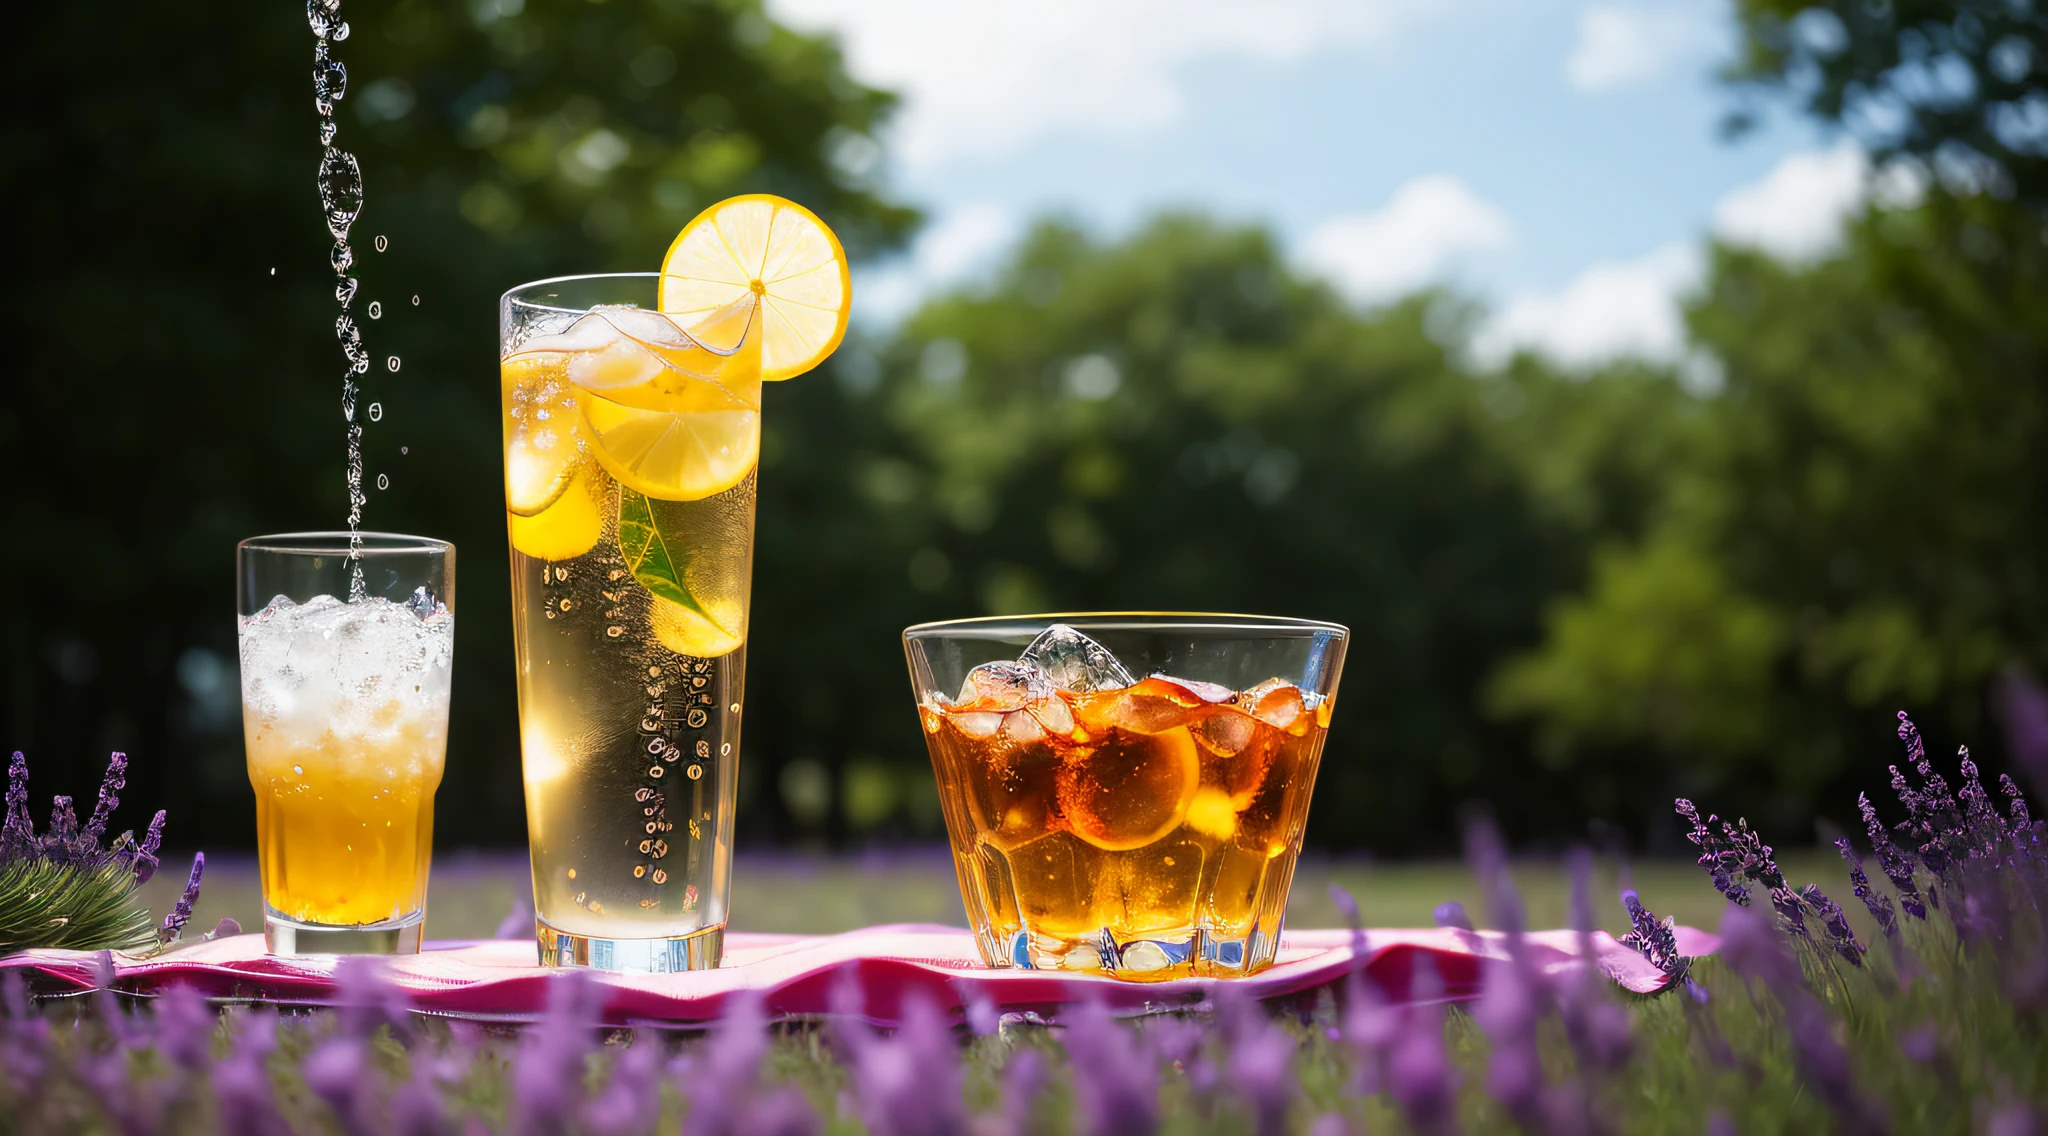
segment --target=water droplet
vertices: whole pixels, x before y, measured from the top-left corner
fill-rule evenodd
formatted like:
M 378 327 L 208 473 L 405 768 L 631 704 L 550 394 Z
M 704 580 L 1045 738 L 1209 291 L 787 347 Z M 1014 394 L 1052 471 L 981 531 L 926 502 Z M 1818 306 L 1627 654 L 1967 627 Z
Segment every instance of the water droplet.
M 729 756 L 731 751 L 731 743 L 723 743 L 720 748 L 720 756 Z
M 324 118 L 333 114 L 333 104 L 345 97 L 347 85 L 347 72 L 344 64 L 322 53 L 316 56 L 312 73 L 316 109 Z
M 381 304 L 376 301 L 372 301 L 368 306 L 367 313 L 369 317 L 374 320 L 381 318 Z
M 569 598 L 565 597 L 560 600 L 559 605 L 560 610 L 566 612 L 570 610 L 572 606 L 572 602 Z
M 413 306 L 419 306 L 420 302 L 420 298 L 416 293 L 411 300 Z
M 292 768 L 295 775 L 303 776 L 304 773 L 303 766 L 295 764 Z
M 554 619 L 557 617 L 557 613 L 552 610 L 547 610 L 545 613 L 547 619 Z
M 647 854 L 651 851 L 652 841 L 649 839 L 640 842 L 638 849 L 641 854 Z
M 658 779 L 665 775 L 665 769 L 660 765 L 653 765 L 649 767 L 648 776 Z
M 388 247 L 388 240 L 385 235 L 379 234 L 374 239 L 373 244 L 376 251 L 381 252 L 386 251 Z
M 318 170 L 318 189 L 331 235 L 340 243 L 346 240 L 349 229 L 363 205 L 363 184 L 358 163 L 352 154 L 328 145 L 324 150 Z
M 648 669 L 648 676 L 651 678 L 660 676 L 661 672 L 661 668 L 657 665 L 651 665 Z
M 646 873 L 646 869 L 645 865 L 636 865 L 633 870 L 633 874 L 636 879 L 644 877 Z
M 387 358 L 387 371 L 396 373 L 400 368 L 400 358 L 394 355 Z
M 371 422 L 375 422 L 380 421 L 383 413 L 381 403 L 377 402 L 372 402 L 368 408 L 368 417 Z
M 337 302 L 344 307 L 351 303 L 357 291 L 358 281 L 353 277 L 345 277 L 337 282 L 335 294 Z
M 738 714 L 741 710 L 741 704 L 738 702 L 734 702 L 729 705 L 729 710 L 731 713 Z
M 585 905 L 588 901 L 587 892 L 580 891 L 572 897 L 574 902 L 580 905 Z
M 656 868 L 651 878 L 655 884 L 664 884 L 668 877 L 665 869 Z
M 577 878 L 577 874 L 576 869 L 572 868 L 567 869 L 567 878 L 573 880 Z
M 614 625 L 608 627 L 606 632 L 609 637 L 616 638 L 622 636 L 625 632 L 623 626 Z
M 269 275 L 274 276 L 276 275 L 276 270 L 274 266 L 269 269 Z
M 401 455 L 409 455 L 409 447 L 405 446 L 401 446 L 400 451 Z
M 388 489 L 389 483 L 387 475 L 380 473 L 376 480 L 377 487 L 380 491 Z
M 688 777 L 692 780 L 698 780 L 702 778 L 703 774 L 703 766 L 694 764 L 688 767 L 687 772 Z

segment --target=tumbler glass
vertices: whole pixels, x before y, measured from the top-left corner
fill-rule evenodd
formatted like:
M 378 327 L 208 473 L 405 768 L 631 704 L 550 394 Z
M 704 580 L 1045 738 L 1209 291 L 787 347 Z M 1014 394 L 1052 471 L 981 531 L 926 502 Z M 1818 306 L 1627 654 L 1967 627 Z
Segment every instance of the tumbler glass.
M 1133 981 L 1250 974 L 1272 963 L 1349 633 L 1339 625 L 1301 620 L 1209 614 L 1091 614 L 985 618 L 919 625 L 904 632 L 912 683 L 938 784 L 966 909 L 989 966 L 1087 971 Z
M 377 533 L 317 532 L 261 537 L 243 541 L 237 551 L 240 668 L 248 773 L 255 792 L 267 947 L 274 954 L 417 952 L 424 918 L 433 824 L 433 798 L 444 768 L 454 628 L 454 547 L 437 539 Z

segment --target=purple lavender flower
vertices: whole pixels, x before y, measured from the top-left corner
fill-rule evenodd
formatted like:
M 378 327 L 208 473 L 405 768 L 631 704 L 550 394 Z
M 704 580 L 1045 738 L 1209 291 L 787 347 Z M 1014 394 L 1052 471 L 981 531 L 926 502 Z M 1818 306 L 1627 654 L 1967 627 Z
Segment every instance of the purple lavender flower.
M 51 819 L 48 832 L 43 839 L 43 855 L 54 862 L 63 863 L 71 861 L 78 829 L 72 798 L 68 796 L 55 796 L 52 801 Z
M 1622 891 L 1622 902 L 1630 917 L 1632 929 L 1619 938 L 1619 942 L 1642 955 L 1667 976 L 1666 990 L 1681 982 L 1690 990 L 1692 986 L 1689 976 L 1690 959 L 1679 952 L 1674 933 L 1675 920 L 1668 917 L 1660 921 L 1640 901 L 1638 894 L 1632 888 Z
M 737 996 L 727 1004 L 700 1058 L 673 1070 L 690 1102 L 683 1129 L 685 1136 L 741 1136 L 749 1131 L 745 1100 L 758 1080 L 760 1063 L 767 1052 L 766 1017 L 758 995 L 749 993 Z
M 145 838 L 133 854 L 131 861 L 138 885 L 149 882 L 159 864 L 158 854 L 167 813 L 160 809 L 154 816 L 147 829 Z
M 1474 1017 L 1489 1038 L 1492 1050 L 1485 1081 L 1487 1092 L 1524 1126 L 1536 1125 L 1545 1085 L 1537 1031 L 1542 1011 L 1537 984 L 1518 952 L 1505 964 L 1490 968 Z
M 268 1058 L 275 1048 L 276 1015 L 267 1011 L 252 1011 L 242 1014 L 234 1031 L 230 1053 L 213 1067 L 210 1078 L 224 1133 L 228 1136 L 258 1136 L 287 1128 L 276 1107 L 274 1093 L 267 1066 Z
M 16 750 L 10 759 L 4 824 L 0 824 L 0 859 L 12 859 L 29 853 L 35 844 L 32 822 L 28 812 L 27 769 L 24 753 Z
M 1248 1106 L 1257 1136 L 1281 1136 L 1286 1130 L 1286 1120 L 1296 1084 L 1293 1063 L 1296 1045 L 1293 1037 L 1273 1024 L 1255 1001 L 1232 986 L 1220 985 L 1214 997 L 1229 1056 L 1224 1066 L 1226 1079 Z
M 749 1101 L 739 1115 L 732 1132 L 746 1136 L 818 1136 L 826 1130 L 823 1121 L 802 1092 L 791 1086 L 784 1086 Z
M 1564 983 L 1559 992 L 1559 1011 L 1568 1039 L 1582 1069 L 1610 1072 L 1626 1060 L 1631 1045 L 1629 1012 L 1610 998 L 1606 986 L 1592 965 L 1583 965 L 1576 969 L 1576 978 Z M 1577 936 L 1580 959 L 1591 960 L 1594 954 L 1592 936 L 1595 920 L 1591 897 L 1591 855 L 1583 848 L 1574 849 L 1568 858 L 1571 871 L 1571 925 Z
M 2005 823 L 1999 816 L 1981 780 L 1979 769 L 1970 756 L 1968 748 L 1964 746 L 1958 749 L 1959 771 L 1962 782 L 1956 795 L 1963 808 L 1964 827 L 1972 857 L 1994 858 L 2007 835 Z
M 1958 856 L 1967 854 L 1967 842 L 1962 814 L 1945 781 L 1933 768 L 1918 730 L 1904 711 L 1899 711 L 1898 735 L 1907 748 L 1908 759 L 1922 779 L 1922 787 L 1916 791 L 1909 788 L 1902 773 L 1894 765 L 1892 784 L 1909 811 L 1909 819 L 1894 829 L 1917 841 L 1921 861 L 1936 878 L 1948 882 L 1951 866 Z
M 1022 1136 L 1034 1130 L 1032 1120 L 1037 1100 L 1048 1079 L 1044 1060 L 1035 1049 L 1021 1048 L 1012 1052 L 1003 1068 L 1002 1103 L 1002 1116 L 1006 1119 L 1008 1136 Z
M 1881 1132 L 1890 1130 L 1887 1118 L 1854 1086 L 1849 1056 L 1833 1033 L 1833 1018 L 1808 987 L 1785 942 L 1762 918 L 1748 909 L 1732 905 L 1725 910 L 1721 929 L 1723 958 L 1735 973 L 1770 990 L 1784 1007 L 1802 1076 L 1830 1106 L 1845 1131 Z
M 1697 863 L 1708 871 L 1716 889 L 1732 902 L 1746 905 L 1749 901 L 1748 889 L 1734 880 L 1735 864 L 1739 862 L 1739 854 L 1711 827 L 1720 820 L 1718 816 L 1710 814 L 1703 820 L 1694 804 L 1689 799 L 1679 798 L 1674 801 L 1674 809 L 1690 826 L 1686 838 L 1702 850 Z
M 1439 905 L 1433 912 L 1433 919 L 1436 926 L 1442 928 L 1455 929 L 1469 932 L 1474 930 L 1474 925 L 1461 902 L 1453 900 Z
M 1881 869 L 1899 893 L 1899 903 L 1906 913 L 1922 920 L 1927 919 L 1927 908 L 1915 883 L 1913 867 L 1910 860 L 1891 838 L 1866 794 L 1858 794 L 1858 808 L 1880 862 Z
M 635 1039 L 613 1062 L 611 1077 L 605 1088 L 586 1105 L 582 1114 L 582 1130 L 593 1136 L 633 1136 L 654 1130 L 659 1119 L 660 1105 L 659 1080 L 663 1057 L 659 1041 L 652 1037 Z
M 944 1014 L 927 998 L 915 993 L 905 1003 L 901 1023 L 893 1037 L 881 1038 L 860 1023 L 848 1023 L 844 1033 L 852 1058 L 854 1088 L 862 1118 L 872 1136 L 943 1136 L 966 1131 L 968 1122 L 962 1098 L 962 1077 L 957 1048 Z
M 1889 939 L 1896 939 L 1898 934 L 1897 918 L 1891 897 L 1872 888 L 1865 872 L 1862 857 L 1855 850 L 1847 838 L 1834 841 L 1837 849 L 1847 863 L 1854 893 L 1864 904 L 1883 934 Z
M 368 1046 L 358 1038 L 337 1036 L 322 1043 L 307 1055 L 301 1067 L 306 1084 L 334 1113 L 343 1130 L 353 1136 L 365 1136 L 374 1131 Z
M 1938 1032 L 1930 1022 L 1901 1032 L 1898 1039 L 1901 1052 L 1911 1060 L 1923 1065 L 1932 1063 L 1939 1054 Z
M 1071 1060 L 1077 1131 L 1095 1136 L 1120 1136 L 1156 1132 L 1158 1125 L 1158 1089 L 1155 1067 L 1131 1031 L 1119 1024 L 1099 1002 L 1081 1002 L 1067 1017 L 1066 1046 Z
M 602 990 L 587 971 L 571 969 L 549 976 L 547 1009 L 538 1029 L 526 1033 L 513 1060 L 514 1094 L 517 1109 L 511 1131 L 531 1135 L 564 1133 L 582 1100 L 582 1063 L 592 1047 L 593 1031 L 600 1017 Z
M 535 934 L 534 913 L 526 897 L 521 894 L 514 896 L 511 909 L 494 931 L 493 938 L 503 940 L 530 940 Z
M 2007 672 L 2001 681 L 1998 702 L 2006 726 L 2009 748 L 2019 765 L 2028 775 L 2036 791 L 2048 793 L 2048 694 L 2025 673 L 2015 668 Z
M 1402 1028 L 1386 1051 L 1386 1088 L 1414 1128 L 1423 1133 L 1452 1131 L 1455 1127 L 1457 1076 L 1445 1046 L 1443 1009 L 1438 1000 L 1442 985 L 1433 965 L 1422 959 L 1417 966 L 1413 992 L 1421 1003 L 1402 1013 Z
M 171 912 L 163 920 L 159 932 L 160 943 L 168 944 L 177 941 L 190 916 L 199 896 L 205 861 L 204 853 L 195 853 L 193 865 L 183 893 Z
M 124 752 L 115 751 L 111 755 L 99 792 L 95 808 L 83 830 L 79 834 L 76 841 L 79 855 L 83 857 L 97 853 L 99 844 L 114 809 L 118 807 L 120 791 L 124 788 L 128 759 Z
M 1815 885 L 1809 884 L 1799 892 L 1799 898 L 1820 916 L 1826 936 L 1828 946 L 1853 965 L 1860 967 L 1865 950 L 1856 939 L 1842 909 Z
M 215 1013 L 203 996 L 188 986 L 178 985 L 167 990 L 155 1000 L 153 1016 L 157 1030 L 156 1048 L 172 1064 L 188 1071 L 199 1071 L 211 1061 L 214 1032 L 218 1021 Z
M 2020 790 L 2009 774 L 2000 774 L 1999 779 L 2002 793 L 2008 799 L 2008 813 L 2011 819 L 2011 826 L 2010 830 L 2015 838 L 2032 835 L 2032 822 L 2028 807 Z

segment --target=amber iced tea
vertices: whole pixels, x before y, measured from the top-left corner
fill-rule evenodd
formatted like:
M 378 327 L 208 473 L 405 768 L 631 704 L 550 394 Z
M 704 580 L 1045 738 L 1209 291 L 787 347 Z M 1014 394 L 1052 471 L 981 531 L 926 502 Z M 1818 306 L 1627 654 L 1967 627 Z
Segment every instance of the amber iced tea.
M 971 921 L 992 964 L 1109 972 L 1127 980 L 1248 973 L 1271 961 L 1332 704 L 1325 693 L 1276 676 L 1242 689 L 1160 674 L 1135 681 L 1103 647 L 1072 629 L 1055 624 L 1015 662 L 994 661 L 969 670 L 957 695 L 927 692 L 920 708 Z

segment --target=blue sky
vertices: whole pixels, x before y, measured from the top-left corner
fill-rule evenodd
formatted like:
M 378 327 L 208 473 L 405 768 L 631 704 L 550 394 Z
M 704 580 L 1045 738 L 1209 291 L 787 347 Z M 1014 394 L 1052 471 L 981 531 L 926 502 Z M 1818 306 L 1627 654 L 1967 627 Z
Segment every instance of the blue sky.
M 856 75 L 906 95 L 880 176 L 932 215 L 913 252 L 897 264 L 866 266 L 855 284 L 860 318 L 886 322 L 925 291 L 983 271 L 1033 215 L 1058 211 L 1112 234 L 1163 207 L 1192 206 L 1273 226 L 1294 259 L 1369 306 L 1430 282 L 1453 281 L 1495 307 L 1481 347 L 1531 346 L 1573 364 L 1629 353 L 1673 358 L 1679 348 L 1672 299 L 1698 277 L 1700 240 L 1711 232 L 1797 258 L 1824 251 L 1845 212 L 1861 201 L 1866 171 L 1859 152 L 1785 113 L 1736 143 L 1720 141 L 1715 126 L 1733 99 L 1711 76 L 1733 43 L 1727 0 L 1265 0 L 1038 0 L 1028 5 L 957 0 L 769 0 L 778 19 L 839 34 Z

